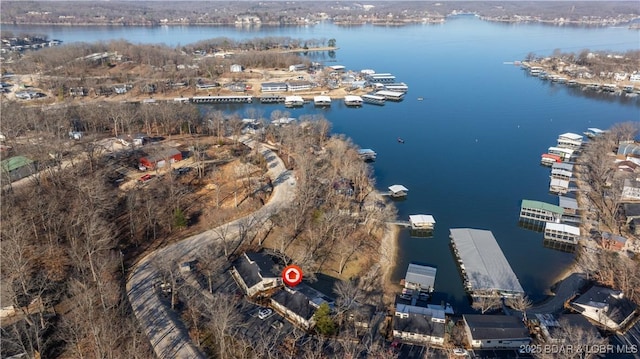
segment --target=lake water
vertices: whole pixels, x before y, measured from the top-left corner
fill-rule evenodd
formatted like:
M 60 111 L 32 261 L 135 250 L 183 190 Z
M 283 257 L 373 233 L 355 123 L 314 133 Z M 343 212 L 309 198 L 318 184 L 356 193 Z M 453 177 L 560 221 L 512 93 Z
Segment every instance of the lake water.
M 406 220 L 410 214 L 433 214 L 437 222 L 433 238 L 411 238 L 407 230 L 402 231 L 399 240 L 398 264 L 392 278 L 399 282 L 411 261 L 437 266 L 436 298 L 448 300 L 460 311 L 469 312 L 468 302 L 449 245 L 449 228 L 468 227 L 491 230 L 528 295 L 535 300 L 543 299 L 545 291 L 573 259 L 573 255 L 542 247 L 542 234 L 517 227 L 520 201 L 524 198 L 557 203 L 557 198 L 548 193 L 549 169 L 539 166 L 540 154 L 554 144 L 558 135 L 565 132 L 582 132 L 588 127 L 608 128 L 615 122 L 640 121 L 640 104 L 638 100 L 614 96 L 592 96 L 580 91 L 527 76 L 525 70 L 503 63 L 522 59 L 530 52 L 545 56 L 557 49 L 567 52 L 578 52 L 583 49 L 627 51 L 640 49 L 640 32 L 624 28 L 589 28 L 544 26 L 535 24 L 499 24 L 484 22 L 472 16 L 459 16 L 439 25 L 416 25 L 401 27 L 339 27 L 328 23 L 310 27 L 263 28 L 256 30 L 216 27 L 108 27 L 2 26 L 14 32 L 37 32 L 65 42 L 119 39 L 143 43 L 164 43 L 173 46 L 215 37 L 244 39 L 267 36 L 284 36 L 303 39 L 336 39 L 339 49 L 333 58 L 321 53 L 315 59 L 343 65 L 357 71 L 367 68 L 391 73 L 410 86 L 404 102 L 350 109 L 335 101 L 329 110 L 314 109 L 311 105 L 290 111 L 293 117 L 310 113 L 323 113 L 333 124 L 333 132 L 344 133 L 362 147 L 375 149 L 379 159 L 373 164 L 378 189 L 385 190 L 390 184 L 404 184 L 410 191 L 407 200 L 397 203 L 399 218 Z M 284 106 L 255 104 L 244 106 L 221 106 L 225 111 L 255 109 L 267 119 L 272 110 L 285 110 Z M 405 140 L 404 145 L 397 142 L 398 136 Z

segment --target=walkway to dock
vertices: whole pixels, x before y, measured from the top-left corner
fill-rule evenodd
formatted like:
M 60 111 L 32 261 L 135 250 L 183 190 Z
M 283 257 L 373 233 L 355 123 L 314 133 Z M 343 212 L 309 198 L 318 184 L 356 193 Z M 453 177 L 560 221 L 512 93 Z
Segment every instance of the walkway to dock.
M 405 221 L 397 220 L 396 221 L 392 221 L 386 222 L 390 224 L 399 226 L 409 228 L 411 227 L 411 225 L 409 221 Z

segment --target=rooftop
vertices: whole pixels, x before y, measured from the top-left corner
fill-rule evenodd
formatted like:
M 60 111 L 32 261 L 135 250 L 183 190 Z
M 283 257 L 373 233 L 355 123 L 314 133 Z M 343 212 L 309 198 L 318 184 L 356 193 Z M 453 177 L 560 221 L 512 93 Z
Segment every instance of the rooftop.
M 559 206 L 563 208 L 571 209 L 576 210 L 578 209 L 578 204 L 576 199 L 564 196 L 558 196 L 559 202 Z
M 314 307 L 310 303 L 308 299 L 304 294 L 286 288 L 279 291 L 272 296 L 271 299 L 282 305 L 294 313 L 307 320 L 309 320 L 313 316 L 314 312 Z
M 398 331 L 412 333 L 425 334 L 434 337 L 444 337 L 445 325 L 443 322 L 434 322 L 432 317 L 428 315 L 416 314 L 411 313 L 406 317 L 393 316 L 393 329 Z
M 537 209 L 546 211 L 558 214 L 563 214 L 564 211 L 562 207 L 543 202 L 532 200 L 528 200 L 524 199 L 521 204 L 521 208 Z
M 473 340 L 507 339 L 512 339 L 529 338 L 529 332 L 521 320 L 516 316 L 494 315 L 477 315 L 464 315 L 463 317 L 470 330 Z
M 624 297 L 621 291 L 599 286 L 593 286 L 586 292 L 578 297 L 573 303 L 598 308 L 605 308 L 607 316 L 619 324 L 635 311 L 636 305 L 627 298 Z
M 248 287 L 250 288 L 259 283 L 266 277 L 271 278 L 281 276 L 279 274 L 274 273 L 273 269 L 275 265 L 273 261 L 268 255 L 261 253 L 254 253 L 256 252 L 249 253 L 245 252 L 245 254 L 234 261 L 233 265 Z
M 459 228 L 455 229 L 450 229 L 451 237 L 460 259 L 464 264 L 467 277 L 472 290 L 494 290 L 520 293 L 524 292 L 516 276 L 505 257 L 491 231 L 466 228 Z
M 578 236 L 580 235 L 580 228 L 578 227 L 573 226 L 565 224 L 550 222 L 546 222 L 545 226 L 545 230 L 546 229 L 562 232 L 567 233 Z
M 415 224 L 436 223 L 434 217 L 431 215 L 410 215 L 409 218 L 410 223 Z
M 407 270 L 405 277 L 405 282 L 413 283 L 418 284 L 423 288 L 434 288 L 434 286 L 437 269 L 433 267 L 410 263 Z
M 1 166 L 3 171 L 8 172 L 10 172 L 30 164 L 34 161 L 23 156 L 15 156 L 1 161 Z

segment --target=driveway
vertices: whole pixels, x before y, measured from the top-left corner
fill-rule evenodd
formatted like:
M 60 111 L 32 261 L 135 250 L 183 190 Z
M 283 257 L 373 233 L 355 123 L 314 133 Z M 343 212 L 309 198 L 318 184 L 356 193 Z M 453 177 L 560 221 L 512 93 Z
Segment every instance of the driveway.
M 209 244 L 220 239 L 215 228 L 185 239 L 169 246 L 157 250 L 140 259 L 132 269 L 126 285 L 128 297 L 137 320 L 147 335 L 158 358 L 205 358 L 204 354 L 191 342 L 186 328 L 178 315 L 163 304 L 159 295 L 154 289 L 154 285 L 160 278 L 158 264 L 167 260 L 177 263 L 189 261 L 195 258 L 196 254 Z M 281 159 L 274 152 L 263 145 L 252 140 L 244 139 L 243 143 L 251 148 L 258 146 L 261 153 L 267 160 L 268 175 L 272 182 L 274 188 L 269 202 L 252 214 L 261 224 L 282 205 L 292 200 L 295 194 L 295 181 Z M 240 231 L 242 223 L 248 216 L 223 225 L 228 227 L 226 233 L 236 233 Z

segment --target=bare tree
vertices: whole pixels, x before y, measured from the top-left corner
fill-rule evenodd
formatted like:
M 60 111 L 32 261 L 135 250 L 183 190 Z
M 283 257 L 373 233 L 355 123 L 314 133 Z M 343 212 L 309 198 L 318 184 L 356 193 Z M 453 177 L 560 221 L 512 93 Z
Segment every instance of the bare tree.
M 486 293 L 486 295 L 480 295 L 473 298 L 472 308 L 481 312 L 482 315 L 489 311 L 499 308 L 501 304 L 501 300 L 499 296 L 495 295 L 492 295 L 492 293 Z

